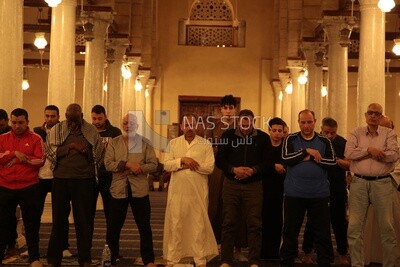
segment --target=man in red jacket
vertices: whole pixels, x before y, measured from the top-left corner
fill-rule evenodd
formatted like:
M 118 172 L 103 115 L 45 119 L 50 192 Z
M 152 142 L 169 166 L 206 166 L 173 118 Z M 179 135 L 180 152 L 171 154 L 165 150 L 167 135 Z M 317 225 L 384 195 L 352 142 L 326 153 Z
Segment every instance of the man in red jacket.
M 38 195 L 39 191 L 39 186 L 38 173 L 39 169 L 44 163 L 44 151 L 41 137 L 31 131 L 28 126 L 29 121 L 27 111 L 18 107 L 11 112 L 11 131 L 0 136 L 0 261 L 0 267 L 3 259 L 7 241 L 10 235 L 14 230 L 10 220 L 15 214 L 17 205 L 20 205 L 25 229 L 29 256 L 30 266 L 35 267 L 39 267 L 43 266 L 39 260 L 39 234 L 40 220 Z

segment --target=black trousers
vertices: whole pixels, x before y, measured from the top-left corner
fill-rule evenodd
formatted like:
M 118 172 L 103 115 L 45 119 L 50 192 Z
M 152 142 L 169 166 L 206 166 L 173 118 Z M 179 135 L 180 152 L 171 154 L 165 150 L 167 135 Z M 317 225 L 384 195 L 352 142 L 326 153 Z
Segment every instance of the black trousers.
M 94 222 L 94 205 L 96 189 L 96 181 L 94 177 L 85 179 L 80 178 L 78 179 L 71 178 L 67 179 L 61 179 L 54 177 L 52 187 L 52 212 L 53 222 L 52 229 L 48 246 L 47 255 L 48 262 L 56 266 L 60 266 L 62 258 L 62 253 L 65 242 L 65 228 L 69 227 L 67 221 L 70 211 L 70 201 L 72 204 L 72 208 L 76 235 L 78 254 L 78 260 L 80 264 L 91 262 L 91 252 Z
M 3 260 L 6 247 L 8 242 L 13 236 L 15 232 L 15 214 L 17 205 L 20 205 L 24 225 L 29 256 L 29 261 L 32 262 L 40 258 L 39 249 L 39 229 L 40 225 L 39 204 L 39 185 L 37 184 L 21 189 L 13 190 L 2 187 L 0 187 L 0 262 Z
M 334 232 L 335 237 L 337 246 L 337 252 L 341 255 L 346 255 L 348 251 L 347 234 L 347 230 L 348 222 L 346 216 L 347 192 L 331 192 L 330 201 L 330 215 L 332 228 Z M 306 223 L 302 248 L 305 253 L 309 253 L 312 251 L 314 238 L 313 237 L 310 227 L 308 223 Z M 331 256 L 333 259 L 333 248 L 331 248 Z
M 306 210 L 307 212 L 308 219 L 314 237 L 317 256 L 317 262 L 319 266 L 330 266 L 330 245 L 331 241 L 330 234 L 330 222 L 329 197 L 323 198 L 307 198 L 289 197 L 285 196 L 284 201 L 284 221 L 282 235 L 282 243 L 280 251 L 281 262 L 283 266 L 292 266 L 296 257 L 298 256 L 298 237 L 304 218 Z
M 112 173 L 105 173 L 107 174 L 103 174 L 98 177 L 98 185 L 97 187 L 98 191 L 101 195 L 103 202 L 103 208 L 106 220 L 106 224 L 108 229 L 109 211 L 109 203 L 111 198 L 110 189 L 111 184 L 112 180 Z M 97 203 L 98 192 L 96 195 L 96 199 L 95 203 Z
M 262 232 L 262 236 L 261 259 L 279 259 L 279 250 L 281 242 L 283 219 L 283 191 L 281 194 L 267 195 L 264 192 L 263 205 Z
M 52 180 L 54 179 L 39 179 L 39 205 L 40 203 L 39 209 L 40 219 L 43 213 L 45 201 L 46 197 L 49 192 L 51 193 L 52 187 Z M 64 238 L 65 242 L 63 247 L 63 251 L 64 250 L 69 248 L 68 237 L 69 231 L 69 227 L 66 227 L 64 233 L 65 237 Z M 68 219 L 69 218 L 66 218 L 66 222 L 67 226 L 69 224 Z
M 151 212 L 149 196 L 135 198 L 131 196 L 130 189 L 129 192 L 129 198 L 117 199 L 111 197 L 110 201 L 109 226 L 106 239 L 111 251 L 111 264 L 116 266 L 116 260 L 119 253 L 119 243 L 121 230 L 124 224 L 126 217 L 128 206 L 129 204 L 140 234 L 140 252 L 144 265 L 154 262 L 154 257 L 152 233 L 150 222 L 150 216 Z

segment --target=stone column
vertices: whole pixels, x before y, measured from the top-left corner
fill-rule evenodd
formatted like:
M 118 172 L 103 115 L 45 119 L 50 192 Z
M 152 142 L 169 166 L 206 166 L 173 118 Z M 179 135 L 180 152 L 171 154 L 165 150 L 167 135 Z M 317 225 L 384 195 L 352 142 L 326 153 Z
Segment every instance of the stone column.
M 274 80 L 272 81 L 272 85 L 274 92 L 274 104 L 275 108 L 274 112 L 274 116 L 283 118 L 282 117 L 282 109 L 283 93 L 282 86 L 280 80 Z M 280 96 L 282 97 L 280 100 Z
M 61 114 L 65 114 L 66 108 L 68 105 L 75 102 L 75 35 L 76 13 L 76 0 L 63 0 L 58 6 L 52 9 L 51 30 L 49 75 L 48 84 L 48 104 L 58 105 Z
M 360 41 L 359 64 L 359 76 L 358 99 L 358 125 L 365 125 L 365 119 L 364 114 L 367 110 L 367 106 L 371 103 L 379 103 L 385 111 L 385 14 L 377 6 L 378 0 L 360 0 L 361 23 L 360 28 Z
M 143 113 L 144 116 L 145 114 L 145 88 L 148 78 L 149 80 L 150 75 L 150 71 L 148 70 L 139 70 L 138 74 L 137 79 L 142 85 L 142 90 L 138 91 L 135 90 L 136 108 L 136 110 L 144 112 Z
M 23 0 L 2 0 L 0 7 L 0 37 L 2 41 L 0 41 L 0 62 L 0 106 L 9 113 L 14 109 L 18 107 L 22 107 L 23 101 L 22 85 L 23 75 Z
M 153 142 L 154 137 L 153 136 L 154 118 L 153 113 L 153 94 L 154 90 L 155 82 L 156 81 L 154 77 L 150 77 L 152 78 L 149 78 L 145 87 L 145 115 L 146 127 L 144 132 L 144 136 Z
M 129 80 L 124 79 L 123 82 L 123 87 L 122 91 L 123 97 L 122 104 L 122 113 L 127 115 L 128 111 L 129 111 L 137 109 L 136 108 L 135 91 L 134 85 L 135 86 L 136 77 L 138 73 L 138 68 L 141 61 L 141 57 L 139 56 L 131 56 L 127 55 L 127 60 L 130 64 L 131 72 L 132 72 L 132 76 Z
M 91 115 L 91 110 L 94 105 L 102 104 L 104 73 L 104 64 L 105 56 L 104 52 L 105 48 L 105 36 L 108 24 L 111 14 L 105 13 L 94 13 L 90 15 L 90 19 L 94 26 L 93 31 L 94 39 L 90 41 L 86 41 L 85 52 L 85 68 L 84 73 L 83 96 L 83 113 L 87 116 Z
M 115 52 L 115 61 L 108 65 L 108 78 L 107 85 L 108 83 L 107 97 L 108 119 L 115 125 L 119 125 L 119 123 L 122 119 L 122 79 L 121 68 L 128 41 L 126 40 L 111 40 L 111 45 Z
M 338 135 L 347 136 L 348 86 L 348 47 L 349 42 L 346 42 L 345 36 L 341 36 L 341 32 L 348 28 L 345 17 L 337 16 L 325 16 L 323 21 L 324 29 L 327 34 L 329 43 L 328 62 L 329 75 L 328 84 L 328 115 L 337 121 L 338 125 Z
M 303 67 L 305 67 L 305 60 L 288 60 L 288 66 L 291 75 L 293 88 L 292 99 L 292 110 L 291 114 L 292 128 L 291 132 L 295 132 L 300 130 L 297 122 L 298 120 L 298 114 L 301 110 L 305 109 L 305 85 L 300 84 L 298 81 L 299 74 Z
M 308 92 L 306 102 L 306 107 L 314 111 L 317 121 L 316 130 L 319 131 L 319 123 L 322 118 L 322 103 L 321 90 L 323 83 L 323 74 L 322 65 L 323 63 L 322 58 L 317 58 L 316 53 L 322 53 L 325 49 L 325 43 L 315 42 L 302 42 L 302 50 L 305 56 L 307 61 L 308 77 Z M 318 54 L 321 56 L 324 54 Z
M 288 72 L 279 72 L 279 80 L 280 80 L 283 91 L 282 110 L 282 118 L 286 123 L 289 128 L 289 129 L 291 133 L 293 128 L 292 123 L 292 119 L 291 115 L 292 109 L 292 92 L 287 93 L 286 89 L 287 85 L 291 82 L 290 77 L 290 73 Z

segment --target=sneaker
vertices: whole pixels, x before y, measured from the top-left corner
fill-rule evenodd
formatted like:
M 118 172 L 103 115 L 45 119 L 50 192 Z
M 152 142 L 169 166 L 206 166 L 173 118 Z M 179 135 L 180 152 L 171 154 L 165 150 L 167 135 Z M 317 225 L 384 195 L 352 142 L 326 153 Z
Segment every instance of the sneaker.
M 312 255 L 310 254 L 304 254 L 303 258 L 302 258 L 301 262 L 305 264 L 313 264 L 314 262 L 312 258 Z
M 247 256 L 246 258 L 242 252 L 235 251 L 234 254 L 234 260 L 240 262 L 246 262 L 248 261 Z
M 73 256 L 73 254 L 68 250 L 70 249 L 67 249 L 63 250 L 63 258 L 68 258 Z
M 43 264 L 38 260 L 37 260 L 33 262 L 28 266 L 33 267 L 43 267 Z
M 23 251 L 25 252 L 20 253 L 20 256 L 24 258 L 27 258 L 29 256 L 28 251 L 28 250 Z

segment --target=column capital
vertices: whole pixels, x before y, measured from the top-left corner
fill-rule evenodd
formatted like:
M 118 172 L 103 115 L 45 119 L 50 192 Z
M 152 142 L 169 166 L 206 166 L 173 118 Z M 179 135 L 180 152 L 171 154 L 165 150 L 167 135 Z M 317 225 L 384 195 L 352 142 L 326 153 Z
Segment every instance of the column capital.
M 350 39 L 349 39 L 353 28 L 349 23 L 349 21 L 354 19 L 353 17 L 349 16 L 324 16 L 322 25 L 330 43 L 337 42 L 343 47 L 347 47 L 350 43 Z
M 282 90 L 282 84 L 280 80 L 276 79 L 275 78 L 272 82 L 272 86 L 275 94 L 277 96 L 279 96 L 279 94 Z
M 301 47 L 302 50 L 306 58 L 308 64 L 310 65 L 312 63 L 319 67 L 323 65 L 324 56 L 327 50 L 326 48 L 328 44 L 327 42 L 302 42 Z
M 282 88 L 286 88 L 287 85 L 291 82 L 290 71 L 280 71 L 278 74 L 278 75 L 281 85 Z
M 377 7 L 379 0 L 359 0 L 360 11 L 362 11 L 362 9 L 376 9 L 380 10 L 378 6 Z

